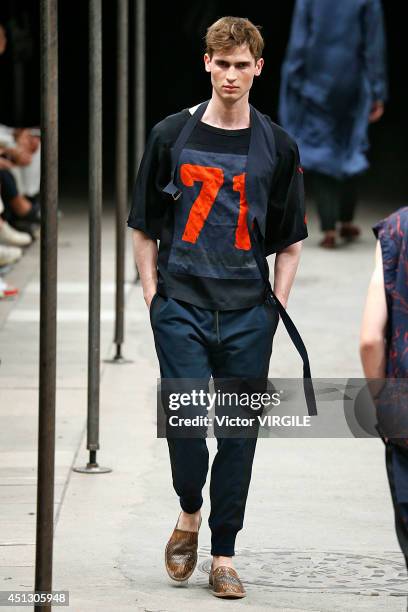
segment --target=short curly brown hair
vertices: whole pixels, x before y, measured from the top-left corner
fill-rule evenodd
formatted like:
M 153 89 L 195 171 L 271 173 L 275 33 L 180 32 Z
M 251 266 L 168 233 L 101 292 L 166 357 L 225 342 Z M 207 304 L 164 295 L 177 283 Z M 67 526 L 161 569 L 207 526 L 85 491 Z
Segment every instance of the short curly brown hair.
M 232 48 L 246 44 L 256 61 L 261 57 L 264 46 L 264 41 L 260 31 L 260 26 L 255 26 L 251 21 L 246 18 L 227 16 L 219 19 L 208 28 L 205 38 L 206 48 L 206 52 L 211 58 L 214 52 L 231 50 Z

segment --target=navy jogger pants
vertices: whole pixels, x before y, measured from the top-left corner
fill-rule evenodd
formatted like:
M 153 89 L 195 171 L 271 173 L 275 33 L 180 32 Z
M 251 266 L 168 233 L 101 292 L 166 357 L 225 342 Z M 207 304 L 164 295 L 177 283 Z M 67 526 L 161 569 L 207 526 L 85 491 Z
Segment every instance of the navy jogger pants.
M 212 375 L 215 383 L 217 378 L 246 378 L 267 379 L 274 335 L 279 321 L 277 310 L 268 302 L 249 308 L 226 311 L 217 311 L 201 308 L 185 302 L 156 294 L 151 303 L 150 316 L 162 378 L 192 378 L 208 381 Z M 233 556 L 236 534 L 243 526 L 245 508 L 257 438 L 250 438 L 217 438 L 217 452 L 211 468 L 210 494 L 211 508 L 209 521 L 212 537 L 211 555 Z M 191 514 L 201 508 L 203 502 L 202 490 L 206 480 L 209 464 L 209 455 L 205 438 L 173 438 L 167 437 L 174 489 L 179 497 L 181 508 Z
M 396 535 L 408 569 L 408 454 L 406 450 L 390 442 L 386 442 L 386 468 L 394 510 Z

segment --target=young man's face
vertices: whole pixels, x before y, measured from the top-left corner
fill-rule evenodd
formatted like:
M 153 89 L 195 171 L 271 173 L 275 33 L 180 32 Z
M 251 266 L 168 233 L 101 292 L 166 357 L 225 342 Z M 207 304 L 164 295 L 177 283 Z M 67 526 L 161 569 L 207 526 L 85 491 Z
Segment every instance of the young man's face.
M 211 73 L 211 79 L 212 85 L 215 91 L 223 100 L 234 102 L 247 95 L 252 86 L 254 77 L 260 75 L 264 61 L 261 57 L 257 62 L 246 45 L 243 46 L 235 47 L 230 50 L 221 52 L 215 52 L 211 58 L 206 53 L 204 56 L 205 67 L 206 71 Z
M 0 26 L 0 55 L 4 53 L 6 49 L 7 44 L 7 40 L 5 30 L 1 24 Z

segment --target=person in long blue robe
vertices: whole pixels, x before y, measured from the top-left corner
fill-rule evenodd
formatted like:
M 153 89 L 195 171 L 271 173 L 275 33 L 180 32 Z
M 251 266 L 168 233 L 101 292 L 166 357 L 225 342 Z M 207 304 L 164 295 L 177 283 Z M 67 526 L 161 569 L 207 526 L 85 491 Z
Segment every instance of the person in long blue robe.
M 290 38 L 282 68 L 279 113 L 280 124 L 297 139 L 303 166 L 310 176 L 324 236 L 321 246 L 332 248 L 336 243 L 336 223 L 341 222 L 340 235 L 346 239 L 354 239 L 359 233 L 359 228 L 352 224 L 356 202 L 355 178 L 368 168 L 368 125 L 382 116 L 387 95 L 384 24 L 380 0 L 343 0 L 339 3 L 328 0 L 296 0 Z

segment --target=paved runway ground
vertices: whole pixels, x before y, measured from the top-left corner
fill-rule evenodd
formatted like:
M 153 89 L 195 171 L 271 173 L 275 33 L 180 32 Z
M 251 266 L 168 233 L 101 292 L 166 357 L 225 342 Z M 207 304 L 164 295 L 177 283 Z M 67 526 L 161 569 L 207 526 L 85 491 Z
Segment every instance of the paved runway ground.
M 64 215 L 60 222 L 59 257 L 56 477 L 55 504 L 54 588 L 70 590 L 70 608 L 76 612 L 149 610 L 164 611 L 218 610 L 232 605 L 254 610 L 302 610 L 328 612 L 392 610 L 406 610 L 407 577 L 394 533 L 392 510 L 385 473 L 382 442 L 370 439 L 259 439 L 243 532 L 238 535 L 236 563 L 249 595 L 238 603 L 218 601 L 207 591 L 210 535 L 207 523 L 209 509 L 207 485 L 200 536 L 199 563 L 187 589 L 169 585 L 163 562 L 164 546 L 178 516 L 178 502 L 172 489 L 166 440 L 155 438 L 155 382 L 158 370 L 147 309 L 144 304 L 140 285 L 134 285 L 130 235 L 128 230 L 126 337 L 123 354 L 133 362 L 122 366 L 101 363 L 101 447 L 97 461 L 114 469 L 111 474 L 90 476 L 72 472 L 72 466 L 84 465 L 88 458 L 85 432 L 86 422 L 88 225 L 86 214 L 69 202 L 62 202 Z M 34 576 L 38 387 L 39 244 L 35 244 L 9 278 L 22 288 L 18 301 L 0 302 L 0 590 L 32 589 Z M 374 239 L 369 226 L 391 209 L 379 206 L 370 212 L 361 210 L 358 221 L 366 228 L 359 243 L 328 253 L 317 248 L 316 218 L 310 214 L 311 237 L 306 241 L 300 268 L 289 307 L 309 349 L 314 377 L 357 377 L 362 375 L 358 353 L 358 335 L 365 295 L 373 265 Z M 102 358 L 113 356 L 114 218 L 108 210 L 103 223 Z M 276 338 L 270 375 L 281 377 L 300 376 L 302 364 L 280 324 Z M 214 456 L 215 440 L 209 440 L 210 453 Z

